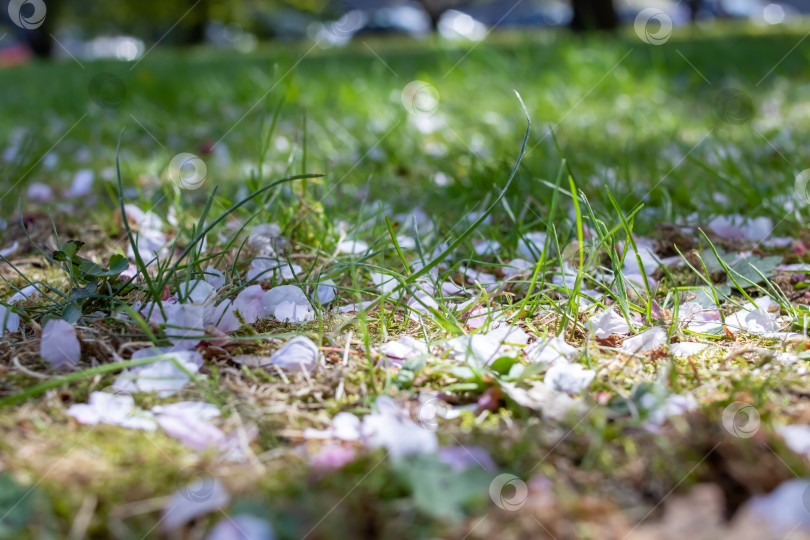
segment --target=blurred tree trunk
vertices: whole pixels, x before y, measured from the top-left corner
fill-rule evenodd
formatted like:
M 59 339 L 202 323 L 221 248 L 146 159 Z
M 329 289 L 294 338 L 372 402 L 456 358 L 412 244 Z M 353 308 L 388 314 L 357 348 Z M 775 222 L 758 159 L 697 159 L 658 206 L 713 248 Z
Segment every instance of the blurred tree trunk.
M 438 29 L 438 23 L 443 13 L 461 4 L 461 0 L 418 0 L 418 2 L 427 14 L 430 20 L 431 30 L 435 33 Z
M 184 41 L 185 45 L 196 45 L 204 43 L 206 36 L 205 31 L 210 18 L 209 4 L 209 0 L 189 0 L 191 10 L 188 15 L 189 24 Z
M 612 0 L 572 0 L 573 16 L 569 27 L 576 32 L 599 30 L 603 30 L 612 31 L 618 28 L 618 18 Z

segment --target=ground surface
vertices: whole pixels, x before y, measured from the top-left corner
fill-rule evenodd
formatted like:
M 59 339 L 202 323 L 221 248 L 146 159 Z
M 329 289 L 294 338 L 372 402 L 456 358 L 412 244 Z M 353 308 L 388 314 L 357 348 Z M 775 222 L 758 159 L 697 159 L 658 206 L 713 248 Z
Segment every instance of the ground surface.
M 809 84 L 806 26 L 773 30 L 737 26 L 677 32 L 661 46 L 648 44 L 632 33 L 609 39 L 550 34 L 493 36 L 479 46 L 369 41 L 341 50 L 270 47 L 244 56 L 219 51 L 151 52 L 139 63 L 30 65 L 3 71 L 0 108 L 2 211 L 0 294 L 8 327 L 0 346 L 0 537 L 110 537 L 269 538 L 268 523 L 279 538 L 768 538 L 799 538 L 810 517 L 804 483 L 782 483 L 809 473 L 806 275 Z M 167 412 L 173 402 L 196 402 L 188 410 Z M 276 351 L 300 334 L 310 341 Z

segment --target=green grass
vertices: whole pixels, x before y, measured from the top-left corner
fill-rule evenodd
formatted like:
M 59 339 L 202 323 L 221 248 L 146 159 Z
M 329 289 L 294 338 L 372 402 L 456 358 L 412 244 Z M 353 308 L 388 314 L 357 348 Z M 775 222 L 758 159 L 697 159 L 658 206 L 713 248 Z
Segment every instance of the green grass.
M 664 46 L 648 46 L 633 35 L 578 37 L 548 32 L 495 34 L 478 46 L 370 40 L 338 51 L 268 45 L 249 55 L 213 50 L 154 50 L 140 64 L 32 64 L 3 71 L 6 90 L 0 96 L 0 150 L 15 146 L 16 158 L 0 167 L 1 210 L 10 225 L 0 236 L 0 249 L 17 239 L 22 247 L 0 267 L 0 301 L 30 281 L 49 284 L 50 297 L 26 303 L 24 333 L 5 337 L 0 347 L 0 469 L 18 489 L 37 488 L 18 510 L 27 537 L 60 537 L 79 526 L 92 538 L 154 536 L 160 500 L 193 479 L 210 474 L 227 479 L 232 507 L 268 517 L 281 538 L 481 536 L 527 537 L 540 521 L 560 538 L 608 538 L 603 515 L 621 516 L 625 533 L 650 510 L 701 481 L 719 485 L 729 516 L 751 495 L 771 490 L 779 480 L 808 473 L 808 463 L 787 449 L 774 427 L 802 421 L 796 408 L 807 391 L 804 357 L 788 367 L 773 360 L 772 352 L 802 352 L 806 345 L 739 335 L 697 335 L 656 314 L 659 307 L 676 312 L 690 290 L 704 285 L 726 316 L 751 297 L 772 296 L 795 331 L 806 335 L 807 309 L 794 301 L 802 286 L 779 273 L 760 276 L 715 256 L 758 247 L 788 263 L 804 261 L 799 254 L 682 231 L 674 225 L 703 226 L 713 214 L 772 218 L 776 235 L 809 240 L 794 179 L 807 165 L 808 52 L 799 43 L 807 26 L 772 29 L 725 25 L 707 30 L 679 29 Z M 436 463 L 416 460 L 397 465 L 372 451 L 332 474 L 313 471 L 299 445 L 303 428 L 323 428 L 338 411 L 369 412 L 377 395 L 392 395 L 416 412 L 419 392 L 442 391 L 456 404 L 471 404 L 506 383 L 539 381 L 544 370 L 527 367 L 522 378 L 509 375 L 510 366 L 462 370 L 445 356 L 391 370 L 375 365 L 380 344 L 407 334 L 437 343 L 471 331 L 455 297 L 440 296 L 418 321 L 409 319 L 406 301 L 431 281 L 430 268 L 458 281 L 460 265 L 491 273 L 517 256 L 523 233 L 548 232 L 542 258 L 525 277 L 479 294 L 481 306 L 505 306 L 507 319 L 537 336 L 560 335 L 583 350 L 577 361 L 599 371 L 583 399 L 589 415 L 555 420 L 505 398 L 498 410 L 467 411 L 438 430 L 442 444 L 477 444 L 489 450 L 499 469 L 529 481 L 539 472 L 554 485 L 554 512 L 497 510 L 475 474 L 451 476 L 438 495 L 431 490 Z M 129 341 L 165 343 L 164 329 L 139 321 L 129 325 L 109 318 L 109 310 L 173 290 L 214 262 L 228 273 L 230 297 L 246 286 L 246 234 L 254 224 L 276 222 L 289 246 L 287 260 L 305 269 L 295 280 L 307 288 L 330 276 L 338 285 L 338 305 L 371 300 L 373 308 L 348 315 L 324 311 L 304 326 L 262 321 L 233 333 L 230 347 L 205 349 L 204 375 L 179 396 L 218 403 L 229 426 L 256 425 L 260 430 L 247 463 L 224 466 L 208 455 L 196 456 L 159 431 L 149 436 L 105 425 L 92 431 L 65 416 L 66 407 L 111 384 L 112 354 Z M 73 267 L 46 261 L 67 239 L 86 241 L 80 255 L 100 263 L 126 249 L 131 232 L 119 218 L 125 202 L 178 218 L 173 255 L 142 284 L 99 293 L 81 307 L 106 310 L 105 317 L 80 332 L 83 342 L 99 339 L 76 372 L 58 379 L 38 359 L 39 328 L 48 316 L 67 317 L 70 290 L 84 283 Z M 683 254 L 688 266 L 656 273 L 659 286 L 632 291 L 619 280 L 607 297 L 636 328 L 664 321 L 669 336 L 712 344 L 696 360 L 671 357 L 664 348 L 640 355 L 620 355 L 614 343 L 589 340 L 583 325 L 589 315 L 580 292 L 600 285 L 600 275 L 640 256 L 634 236 L 656 239 L 659 254 Z M 266 354 L 299 332 L 323 346 L 330 366 L 311 380 L 236 365 L 236 354 Z M 644 392 L 691 393 L 698 400 L 699 412 L 672 420 L 659 434 L 640 430 L 646 415 L 638 403 Z M 33 181 L 61 190 L 82 167 L 96 172 L 96 201 L 44 207 L 26 200 L 25 189 Z M 762 432 L 755 440 L 735 437 L 723 428 L 722 412 L 733 401 L 750 402 L 762 416 Z M 167 176 L 169 161 L 181 151 L 200 155 L 208 175 L 201 190 L 180 190 Z M 440 103 L 432 114 L 412 114 L 401 92 L 414 79 L 432 84 Z M 103 95 L 117 107 L 99 107 L 90 81 L 100 73 L 114 74 L 126 93 Z M 362 239 L 373 247 L 361 258 L 335 254 L 343 237 Z M 390 274 L 407 297 L 380 293 L 369 272 Z M 477 255 L 474 247 L 485 239 L 501 242 L 495 255 Z M 572 266 L 574 287 L 553 282 L 563 264 Z M 403 233 L 419 241 L 415 249 L 400 246 L 395 238 Z M 194 525 L 199 535 L 217 519 L 213 515 Z M 765 480 L 748 470 L 768 466 Z M 47 167 L 46 151 L 58 156 L 58 163 Z M 452 483 L 476 488 L 458 495 Z M 144 408 L 155 403 L 153 397 L 137 397 Z M 732 88 L 744 101 L 727 101 Z

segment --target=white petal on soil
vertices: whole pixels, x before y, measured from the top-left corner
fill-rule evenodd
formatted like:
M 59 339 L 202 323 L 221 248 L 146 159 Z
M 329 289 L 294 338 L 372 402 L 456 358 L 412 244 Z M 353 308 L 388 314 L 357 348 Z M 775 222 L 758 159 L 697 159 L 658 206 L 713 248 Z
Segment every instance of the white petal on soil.
M 266 292 L 262 299 L 265 313 L 271 315 L 276 319 L 282 322 L 304 322 L 313 320 L 315 315 L 314 311 L 308 299 L 302 290 L 298 286 L 290 285 L 281 285 L 273 288 Z
M 525 407 L 543 412 L 544 417 L 554 420 L 561 420 L 570 414 L 584 411 L 584 404 L 580 401 L 571 397 L 567 394 L 556 390 L 541 381 L 533 381 L 528 390 L 511 383 L 502 383 L 501 387 L 507 395 L 519 405 Z
M 226 279 L 224 273 L 218 270 L 212 266 L 206 266 L 204 278 L 207 283 L 212 286 L 215 291 L 220 289 L 226 283 Z
M 313 299 L 317 301 L 322 305 L 326 305 L 332 302 L 335 298 L 337 289 L 335 283 L 332 279 L 327 279 L 318 283 L 316 290 L 316 298 Z
M 535 262 L 538 261 L 543 251 L 546 239 L 546 233 L 542 232 L 531 232 L 526 234 L 518 240 L 517 251 L 524 259 Z
M 570 345 L 561 337 L 553 337 L 546 340 L 538 340 L 533 343 L 524 349 L 528 361 L 532 363 L 542 363 L 555 364 L 561 362 L 567 363 L 572 356 L 577 353 L 577 349 Z
M 385 274 L 377 272 L 370 272 L 370 277 L 380 292 L 384 294 L 390 293 L 392 291 L 400 284 L 396 277 L 389 274 Z M 405 291 L 401 289 L 400 291 L 389 296 L 395 300 L 401 298 Z
M 206 308 L 204 316 L 204 324 L 207 328 L 210 325 L 215 325 L 217 329 L 223 332 L 231 332 L 237 330 L 240 325 L 239 321 L 235 314 L 235 310 L 230 300 L 225 300 L 214 306 L 210 306 Z
M 262 301 L 266 293 L 260 285 L 253 285 L 246 288 L 239 293 L 233 303 L 234 310 L 237 310 L 247 324 L 255 323 L 264 312 L 264 306 Z
M 416 356 L 429 353 L 427 346 L 423 341 L 417 340 L 410 336 L 404 336 L 395 341 L 391 341 L 384 344 L 379 348 L 381 352 L 391 359 L 401 361 Z
M 474 246 L 474 250 L 477 255 L 481 255 L 494 254 L 499 251 L 501 246 L 499 241 L 493 240 L 484 240 Z
M 321 354 L 317 345 L 308 338 L 303 336 L 297 336 L 289 341 L 270 356 L 269 363 L 278 366 L 286 371 L 299 371 L 303 369 L 310 372 L 316 368 L 321 358 Z
M 1 249 L 0 250 L 0 256 L 4 257 L 8 257 L 15 253 L 19 247 L 19 244 L 16 240 L 12 245 L 7 248 Z
M 508 278 L 525 272 L 534 268 L 535 264 L 521 258 L 511 259 L 507 266 L 502 267 L 502 271 L 504 275 Z
M 443 346 L 450 349 L 450 356 L 459 362 L 469 361 L 480 366 L 488 365 L 500 357 L 509 356 L 513 357 L 519 355 L 520 348 L 511 344 L 523 345 L 528 337 L 522 330 L 516 327 L 507 326 L 498 328 L 487 333 L 461 336 L 448 340 Z
M 409 309 L 409 317 L 413 320 L 419 320 L 420 315 L 426 315 L 430 313 L 432 309 L 438 310 L 439 306 L 435 299 L 426 293 L 422 292 L 417 292 L 406 304 Z
M 798 424 L 783 426 L 777 430 L 784 440 L 786 445 L 794 452 L 806 458 L 810 458 L 810 426 Z
M 31 298 L 32 299 L 38 297 L 40 293 L 39 292 L 34 285 L 29 285 L 24 287 L 10 297 L 8 301 L 9 304 L 15 303 L 25 299 Z
M 601 339 L 605 339 L 614 334 L 624 335 L 630 332 L 630 328 L 624 317 L 620 315 L 612 308 L 608 308 L 603 312 L 592 317 L 585 324 L 586 328 L 593 332 L 596 337 Z
M 0 305 L 0 338 L 7 332 L 15 333 L 19 330 L 20 316 L 4 305 Z
M 65 196 L 69 198 L 78 197 L 83 197 L 91 193 L 94 178 L 94 174 L 91 170 L 85 169 L 81 169 L 75 174 L 70 188 L 65 192 Z
M 267 223 L 254 226 L 248 239 L 247 244 L 253 249 L 263 253 L 271 254 L 275 254 L 275 245 L 278 239 L 281 235 L 281 229 L 276 223 Z
M 806 532 L 810 531 L 810 513 L 807 508 L 806 495 L 810 489 L 810 481 L 805 478 L 793 478 L 783 482 L 774 490 L 767 494 L 753 496 L 740 511 L 751 515 L 754 523 L 767 523 L 771 533 L 776 533 L 776 537 L 761 535 L 756 538 L 794 538 L 794 533 L 798 533 L 797 538 L 806 537 Z
M 357 312 L 365 309 L 369 307 L 373 302 L 373 300 L 369 300 L 367 301 L 363 301 L 359 303 L 350 304 L 338 307 L 338 313 L 348 313 Z
M 687 357 L 695 355 L 709 346 L 706 344 L 690 342 L 681 342 L 679 343 L 670 344 L 670 352 L 677 357 Z
M 172 304 L 164 302 L 163 306 L 166 314 L 166 327 L 165 331 L 170 340 L 174 345 L 174 350 L 181 350 L 190 349 L 196 346 L 204 334 L 204 323 L 205 307 L 197 304 Z
M 224 507 L 229 503 L 230 497 L 225 488 L 218 479 L 210 478 L 204 478 L 193 481 L 187 486 L 176 491 L 170 498 L 162 513 L 161 528 L 165 531 L 174 531 L 194 519 Z
M 27 189 L 27 198 L 34 202 L 43 203 L 50 202 L 53 198 L 53 191 L 51 187 L 42 183 L 30 183 Z
M 716 308 L 712 307 L 707 308 L 696 302 L 688 302 L 679 306 L 678 313 L 678 321 L 682 323 L 686 323 L 689 330 L 700 333 L 708 333 L 717 328 L 722 326 L 720 314 Z
M 544 382 L 556 390 L 572 394 L 578 394 L 587 388 L 595 376 L 595 371 L 586 369 L 580 364 L 575 364 L 557 363 L 546 372 Z
M 646 423 L 650 426 L 661 426 L 669 418 L 682 415 L 686 413 L 697 409 L 697 403 L 692 395 L 687 395 L 671 394 L 662 399 L 651 393 L 647 393 L 642 396 L 640 403 L 641 407 L 647 411 L 647 418 Z
M 347 412 L 339 412 L 332 420 L 332 425 L 328 428 L 324 430 L 318 430 L 309 428 L 304 431 L 304 437 L 312 439 L 338 439 L 348 441 L 354 441 L 362 438 L 362 421 L 354 414 Z
M 666 329 L 661 327 L 652 327 L 632 337 L 625 339 L 622 345 L 623 352 L 638 353 L 653 350 L 668 342 Z
M 81 424 L 95 425 L 99 422 L 134 429 L 139 429 L 151 431 L 158 428 L 151 413 L 136 408 L 132 396 L 103 392 L 93 392 L 89 397 L 88 404 L 74 404 L 69 407 L 67 414 L 75 418 Z
M 212 301 L 216 291 L 214 287 L 206 281 L 194 279 L 180 284 L 179 289 L 179 296 L 182 302 L 205 305 Z
M 353 255 L 359 255 L 367 252 L 369 247 L 367 243 L 359 240 L 344 240 L 339 243 L 337 247 L 337 251 L 341 253 Z
M 137 392 L 156 392 L 159 397 L 164 398 L 173 395 L 186 386 L 190 380 L 188 373 L 193 374 L 198 372 L 203 363 L 201 355 L 195 351 L 178 351 L 170 352 L 166 349 L 156 348 L 146 348 L 135 352 L 132 356 L 133 360 L 163 355 L 170 356 L 175 360 L 168 359 L 126 370 L 117 377 L 113 386 L 115 390 L 128 393 Z
M 80 344 L 76 336 L 75 330 L 73 326 L 65 321 L 60 319 L 51 319 L 45 325 L 43 329 L 40 347 L 40 356 L 47 360 L 52 368 L 69 366 L 73 366 L 78 363 L 80 356 Z
M 407 456 L 436 453 L 439 447 L 438 440 L 435 433 L 413 422 L 392 398 L 383 395 L 375 400 L 378 411 L 363 417 L 362 431 L 366 445 L 372 448 L 386 448 L 391 459 L 396 460 Z
M 238 514 L 225 517 L 219 520 L 206 537 L 206 540 L 277 540 L 272 526 L 267 520 L 248 514 Z

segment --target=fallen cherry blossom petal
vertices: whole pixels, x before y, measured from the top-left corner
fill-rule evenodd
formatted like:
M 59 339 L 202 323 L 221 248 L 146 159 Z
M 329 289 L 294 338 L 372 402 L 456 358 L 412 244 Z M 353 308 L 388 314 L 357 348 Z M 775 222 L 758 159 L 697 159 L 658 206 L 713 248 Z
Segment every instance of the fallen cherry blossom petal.
M 327 279 L 318 283 L 316 290 L 316 300 L 322 305 L 326 305 L 332 302 L 335 298 L 337 289 L 335 283 L 332 279 Z
M 124 371 L 116 378 L 113 388 L 118 391 L 130 393 L 135 392 L 156 392 L 159 397 L 163 398 L 173 395 L 186 386 L 191 381 L 187 373 L 194 374 L 198 372 L 203 363 L 201 355 L 194 351 L 177 351 L 171 352 L 166 349 L 154 348 L 147 348 L 135 352 L 132 356 L 132 360 L 162 355 L 171 356 L 175 360 L 166 359 L 142 366 L 138 366 Z
M 4 305 L 0 305 L 0 338 L 7 332 L 16 333 L 19 329 L 20 319 L 19 315 Z
M 391 459 L 397 460 L 407 456 L 436 453 L 439 447 L 437 438 L 435 433 L 413 422 L 392 398 L 385 396 L 381 396 L 375 401 L 378 411 L 363 417 L 363 433 L 366 444 L 372 448 L 386 448 Z
M 267 520 L 248 514 L 236 514 L 238 515 L 229 516 L 222 518 L 207 535 L 206 540 L 274 540 L 277 538 L 271 525 Z
M 205 272 L 204 278 L 207 283 L 212 286 L 215 291 L 220 289 L 226 282 L 226 278 L 223 272 L 222 272 L 210 265 L 206 267 Z
M 194 481 L 172 494 L 163 510 L 160 524 L 163 531 L 172 531 L 177 529 L 196 518 L 225 507 L 230 502 L 230 497 L 220 480 L 212 478 L 203 478 Z
M 359 240 L 344 240 L 339 243 L 337 247 L 337 251 L 341 253 L 352 255 L 359 255 L 365 253 L 369 247 L 367 243 Z
M 595 376 L 595 371 L 586 369 L 580 364 L 575 364 L 557 363 L 546 372 L 544 382 L 552 387 L 553 389 L 571 394 L 578 394 L 585 390 Z
M 275 365 L 286 371 L 298 371 L 303 370 L 311 372 L 315 369 L 322 358 L 320 351 L 317 345 L 308 338 L 304 336 L 296 336 L 271 355 L 269 359 L 269 364 Z
M 624 335 L 630 333 L 630 328 L 625 318 L 617 313 L 611 307 L 604 311 L 591 317 L 584 325 L 599 339 L 605 339 L 612 335 Z
M 682 342 L 678 343 L 670 344 L 670 352 L 677 357 L 688 357 L 697 354 L 709 346 L 708 345 L 699 343 L 689 342 Z
M 83 169 L 76 172 L 73 179 L 70 187 L 64 194 L 64 196 L 69 198 L 78 197 L 84 197 L 90 194 L 94 179 L 94 175 L 93 171 L 87 169 Z
M 399 367 L 406 359 L 428 353 L 427 345 L 423 341 L 417 340 L 410 336 L 404 336 L 396 341 L 391 341 L 384 344 L 380 347 L 380 352 L 384 354 L 394 366 Z
M 314 311 L 308 299 L 304 293 L 299 287 L 292 285 L 284 285 L 275 287 L 267 292 L 262 299 L 262 303 L 265 313 L 272 315 L 274 318 L 282 322 L 304 322 L 313 320 L 315 315 Z
M 526 347 L 524 350 L 528 361 L 532 363 L 543 363 L 554 364 L 560 362 L 567 362 L 572 356 L 578 352 L 577 349 L 570 345 L 561 337 L 553 337 L 545 340 L 538 340 Z
M 652 327 L 632 337 L 625 339 L 622 345 L 622 351 L 630 353 L 637 353 L 649 351 L 657 348 L 668 342 L 667 333 L 666 329 L 662 327 Z
M 264 308 L 263 299 L 266 294 L 260 285 L 253 285 L 246 288 L 239 293 L 233 302 L 233 309 L 239 312 L 245 323 L 250 324 L 255 323 L 264 312 Z
M 74 417 L 80 424 L 94 425 L 100 422 L 132 429 L 138 429 L 150 431 L 156 430 L 157 426 L 151 413 L 136 408 L 132 396 L 105 392 L 94 392 L 89 395 L 88 404 L 72 404 L 67 411 L 67 415 Z
M 51 319 L 45 325 L 43 329 L 40 346 L 40 356 L 44 358 L 49 363 L 52 368 L 56 368 L 70 366 L 74 366 L 78 363 L 80 356 L 80 344 L 76 335 L 75 329 L 72 325 L 61 319 Z
M 493 473 L 497 468 L 492 458 L 487 450 L 482 447 L 476 446 L 452 446 L 440 448 L 438 452 L 438 456 L 440 460 L 448 465 L 454 470 L 459 472 L 476 466 Z
M 314 468 L 322 470 L 334 470 L 339 469 L 356 459 L 356 454 L 354 449 L 348 446 L 344 446 L 339 444 L 332 444 L 322 447 L 319 452 L 310 459 L 309 463 Z

